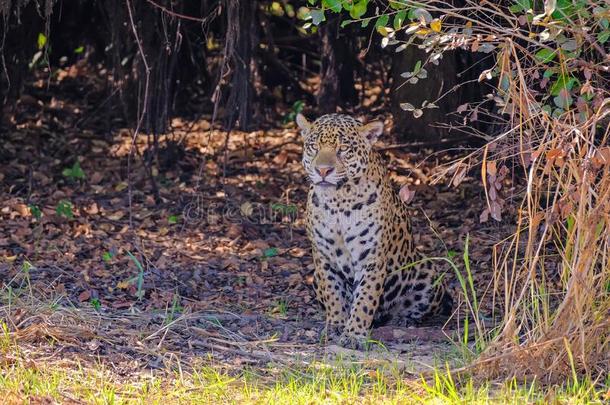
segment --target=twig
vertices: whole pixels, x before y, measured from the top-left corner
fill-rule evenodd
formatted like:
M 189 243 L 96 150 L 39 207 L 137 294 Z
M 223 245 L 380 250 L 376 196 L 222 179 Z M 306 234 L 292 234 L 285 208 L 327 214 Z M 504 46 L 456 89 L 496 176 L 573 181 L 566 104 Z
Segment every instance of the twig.
M 472 136 L 467 136 L 465 137 L 442 139 L 440 141 L 428 142 L 412 142 L 408 143 L 394 144 L 378 148 L 374 148 L 378 151 L 384 151 L 396 149 L 411 148 L 421 148 L 437 146 L 442 146 L 455 144 L 464 141 L 472 139 Z
M 246 357 L 250 357 L 259 361 L 264 361 L 268 362 L 273 361 L 284 364 L 293 364 L 292 359 L 285 356 L 279 356 L 271 353 L 263 354 L 259 352 L 253 351 L 246 351 L 242 349 L 238 348 L 233 348 L 224 346 L 217 344 L 210 343 L 200 340 L 195 340 L 190 343 L 213 350 L 235 354 Z
M 174 17 L 186 20 L 194 21 L 203 23 L 207 23 L 210 18 L 215 14 L 214 11 L 208 16 L 204 18 L 196 17 L 191 16 L 178 13 L 174 11 L 170 10 L 163 6 L 158 4 L 151 0 L 145 0 L 150 4 L 156 8 L 160 9 L 165 13 Z
M 232 164 L 239 163 L 250 162 L 252 159 L 252 155 L 257 158 L 264 156 L 264 154 L 268 153 L 284 146 L 293 144 L 298 145 L 301 143 L 295 140 L 290 140 L 292 141 L 288 141 L 263 149 L 254 151 L 250 157 L 241 158 L 232 160 Z
M 296 140 L 291 140 L 289 141 L 283 142 L 277 145 L 271 146 L 264 149 L 257 150 L 252 153 L 256 156 L 263 156 L 263 155 L 276 149 L 284 147 L 284 146 L 294 144 L 299 146 L 300 142 Z
M 115 94 L 121 90 L 121 86 L 117 86 L 103 101 L 94 108 L 94 110 L 85 115 L 75 122 L 74 127 L 78 129 L 79 127 L 85 123 L 93 116 L 104 106 L 110 101 Z
M 214 340 L 220 343 L 241 347 L 242 345 L 251 346 L 249 345 L 255 346 L 261 344 L 273 343 L 278 341 L 278 337 L 274 338 L 257 340 L 248 340 L 240 342 L 235 341 L 231 341 L 217 337 L 217 335 L 205 329 L 193 326 L 188 329 L 194 331 L 199 334 L 209 337 L 212 340 Z
M 138 35 L 133 16 L 130 0 L 125 0 L 132 30 L 135 39 L 138 46 L 138 50 L 142 59 L 145 69 L 145 79 L 144 98 L 141 112 L 138 118 L 136 127 L 133 134 L 130 149 L 128 156 L 127 171 L 129 218 L 129 225 L 132 230 L 133 228 L 133 220 L 132 203 L 133 193 L 131 179 L 131 162 L 136 142 L 137 137 L 140 131 L 141 125 L 147 112 L 148 98 L 149 94 L 150 72 L 151 70 L 148 64 L 141 41 Z

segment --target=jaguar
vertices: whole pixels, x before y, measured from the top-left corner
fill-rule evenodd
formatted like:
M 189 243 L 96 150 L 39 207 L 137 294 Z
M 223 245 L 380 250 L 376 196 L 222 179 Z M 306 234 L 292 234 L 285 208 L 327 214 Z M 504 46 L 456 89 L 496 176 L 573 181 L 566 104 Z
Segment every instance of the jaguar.
M 311 243 L 314 266 L 313 285 L 317 300 L 321 303 L 325 313 L 327 335 L 345 347 L 356 349 L 365 348 L 372 325 L 397 319 L 399 324 L 412 324 L 431 314 L 451 312 L 452 299 L 445 285 L 442 266 L 424 256 L 415 246 L 407 207 L 393 188 L 382 156 L 372 147 L 383 131 L 383 122 L 375 121 L 365 124 L 346 114 L 326 114 L 311 122 L 300 114 L 295 118 L 303 140 L 302 164 L 310 181 L 305 220 L 308 237 Z

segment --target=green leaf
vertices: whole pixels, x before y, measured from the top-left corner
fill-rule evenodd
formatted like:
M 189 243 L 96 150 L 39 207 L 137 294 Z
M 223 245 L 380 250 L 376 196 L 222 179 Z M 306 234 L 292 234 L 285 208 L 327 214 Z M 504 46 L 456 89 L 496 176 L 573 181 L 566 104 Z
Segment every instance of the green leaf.
M 103 253 L 102 258 L 105 261 L 103 262 L 109 263 L 113 257 L 113 253 L 108 251 Z
M 34 267 L 31 262 L 30 262 L 26 260 L 22 263 L 21 270 L 25 273 L 31 272 L 29 271 L 34 268 Z
M 42 216 L 42 213 L 39 207 L 35 205 L 32 204 L 28 205 L 28 206 L 32 215 L 33 215 L 35 219 L 40 220 Z
M 93 308 L 97 311 L 99 311 L 101 308 L 101 303 L 99 299 L 97 298 L 92 298 L 90 302 Z
M 168 223 L 171 224 L 176 224 L 178 221 L 178 216 L 174 215 L 172 215 L 168 217 Z
M 604 221 L 602 220 L 597 224 L 595 232 L 595 237 L 598 238 L 600 236 L 604 226 Z
M 508 75 L 503 75 L 499 84 L 499 88 L 504 91 L 508 91 L 508 90 L 510 86 L 510 81 Z
M 272 248 L 268 248 L 263 251 L 263 256 L 264 258 L 268 258 L 273 257 L 278 255 L 278 249 L 274 247 L 270 247 Z
M 553 19 L 562 21 L 567 22 L 574 17 L 575 17 L 576 11 L 573 4 L 572 5 L 572 0 L 558 0 L 556 5 L 555 10 L 551 15 Z
M 61 216 L 72 219 L 74 217 L 72 209 L 72 204 L 67 200 L 64 199 L 59 201 L 57 206 L 56 209 L 56 215 Z
M 575 219 L 573 215 L 569 215 L 566 219 L 568 232 L 569 235 L 572 231 L 574 227 L 575 223 Z
M 531 1 L 532 0 L 516 0 L 514 4 L 509 7 L 509 11 L 510 11 L 515 14 L 520 12 L 522 11 L 526 11 L 532 8 Z
M 369 0 L 361 0 L 353 5 L 353 7 L 350 11 L 350 16 L 354 19 L 359 19 L 366 13 Z
M 84 46 L 80 46 L 76 48 L 75 47 L 74 52 L 76 54 L 80 54 L 84 52 Z
M 344 20 L 345 21 L 342 21 L 340 26 L 342 27 L 340 28 L 343 28 L 348 25 L 354 22 L 354 20 Z
M 270 11 L 272 15 L 279 16 L 283 16 L 284 14 L 284 10 L 282 6 L 279 2 L 272 2 L 270 7 Z
M 607 42 L 610 37 L 610 31 L 606 30 L 607 31 L 600 32 L 597 37 L 598 42 L 602 44 L 606 44 L 604 43 Z
M 421 60 L 418 60 L 415 65 L 412 75 L 415 76 L 420 71 L 422 63 Z
M 578 49 L 578 42 L 574 39 L 569 39 L 567 40 L 561 44 L 561 49 L 565 51 L 566 51 L 566 53 L 572 52 Z
M 409 18 L 412 20 L 419 20 L 421 17 L 428 24 L 433 20 L 432 16 L 429 11 L 423 8 L 418 8 L 410 10 L 409 14 Z
M 305 104 L 302 100 L 297 100 L 292 106 L 291 111 L 284 116 L 282 120 L 282 124 L 286 124 L 295 120 L 297 114 L 301 112 L 302 112 L 303 109 Z
M 293 204 L 273 203 L 271 206 L 272 211 L 276 211 L 283 215 L 294 214 L 296 214 L 297 210 L 297 206 Z
M 379 34 L 383 36 L 384 38 L 383 40 L 382 38 L 381 44 L 382 48 L 386 46 L 389 42 L 389 38 L 386 37 L 390 34 L 389 33 L 388 28 L 385 26 L 380 26 L 376 28 Z
M 39 33 L 37 39 L 37 45 L 39 50 L 42 50 L 45 46 L 47 42 L 47 38 L 45 34 L 41 33 Z
M 319 25 L 321 22 L 326 21 L 326 18 L 323 10 L 311 10 L 310 13 L 313 25 Z
M 354 5 L 352 1 L 350 0 L 342 0 L 341 3 L 342 6 L 344 10 L 349 11 L 347 12 L 351 11 Z
M 406 18 L 407 13 L 405 10 L 401 10 L 394 16 L 393 25 L 393 26 L 395 30 L 399 30 L 402 26 Z
M 390 7 L 395 10 L 401 10 L 407 7 L 407 5 L 404 0 L 402 1 L 390 1 L 389 4 Z
M 334 12 L 337 13 L 341 12 L 342 8 L 341 1 L 339 0 L 322 0 L 322 5 L 330 9 Z
M 273 203 L 271 206 L 272 211 L 280 211 L 280 212 L 284 209 L 285 205 L 281 203 Z
M 144 277 L 144 269 L 142 265 L 138 259 L 137 259 L 128 249 L 127 254 L 131 260 L 135 263 L 139 271 L 136 280 L 137 280 L 136 284 L 137 286 L 136 297 L 140 300 L 144 297 L 145 293 L 145 290 L 143 289 Z
M 304 101 L 300 100 L 299 100 L 293 103 L 292 110 L 298 114 L 299 113 L 303 110 L 305 105 Z
M 362 20 L 361 26 L 362 28 L 366 28 L 372 19 L 373 18 L 366 18 Z
M 85 174 L 80 165 L 78 161 L 76 161 L 72 169 L 72 173 L 73 177 L 81 179 L 83 179 L 85 178 Z
M 83 179 L 85 178 L 85 174 L 81 167 L 80 166 L 80 162 L 79 164 L 78 159 L 71 168 L 65 168 L 62 172 L 63 176 L 66 177 L 73 179 Z
M 384 27 L 388 24 L 389 18 L 389 16 L 385 14 L 379 17 L 376 22 L 375 25 L 376 28 L 383 27 Z
M 573 101 L 572 97 L 568 90 L 566 89 L 562 89 L 559 94 L 555 97 L 554 96 L 553 100 L 556 106 L 562 109 L 566 110 L 572 105 Z
M 561 90 L 565 89 L 569 91 L 577 84 L 579 83 L 576 78 L 561 74 L 558 78 L 556 82 L 552 86 L 550 91 L 551 95 L 556 96 L 560 94 Z
M 288 3 L 287 2 L 284 6 L 286 13 L 290 18 L 294 18 L 296 14 L 294 8 L 294 6 Z
M 300 7 L 297 11 L 296 15 L 297 19 L 305 21 L 311 19 L 310 9 L 306 7 Z
M 543 75 L 544 78 L 548 78 L 552 77 L 555 73 L 552 69 L 546 69 Z
M 552 111 L 552 106 L 551 106 L 547 104 L 546 104 L 542 107 L 543 108 L 541 109 L 549 115 L 551 115 Z
M 556 56 L 556 51 L 545 48 L 544 48 L 540 50 L 535 54 L 536 59 L 543 63 L 547 63 L 553 60 Z

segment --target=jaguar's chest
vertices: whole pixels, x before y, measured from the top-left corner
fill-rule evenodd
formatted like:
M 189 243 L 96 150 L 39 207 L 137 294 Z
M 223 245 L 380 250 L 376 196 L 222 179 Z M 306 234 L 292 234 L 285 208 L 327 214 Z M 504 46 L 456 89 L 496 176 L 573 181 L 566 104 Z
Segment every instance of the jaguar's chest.
M 322 190 L 316 190 L 314 187 L 311 191 L 309 206 L 310 224 L 312 228 L 312 235 L 319 250 L 328 257 L 351 264 L 377 240 L 381 237 L 383 214 L 381 196 L 379 190 L 373 188 L 356 190 L 354 196 L 344 193 Z

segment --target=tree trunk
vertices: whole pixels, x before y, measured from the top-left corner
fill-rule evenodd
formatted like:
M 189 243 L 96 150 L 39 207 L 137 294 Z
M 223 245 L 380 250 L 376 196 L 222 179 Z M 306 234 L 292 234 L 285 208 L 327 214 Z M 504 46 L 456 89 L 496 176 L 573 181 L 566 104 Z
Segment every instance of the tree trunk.
M 334 18 L 320 27 L 320 34 L 322 42 L 320 78 L 320 87 L 317 96 L 317 100 L 318 108 L 320 113 L 331 113 L 337 111 L 337 107 L 346 105 L 357 101 L 357 94 L 354 85 L 354 72 L 355 64 L 358 63 L 354 55 L 351 44 L 345 33 L 345 29 L 340 28 L 340 18 Z
M 254 76 L 256 62 L 254 58 L 255 48 L 259 42 L 259 32 L 257 20 L 257 14 L 258 2 L 251 0 L 225 0 L 225 4 L 227 16 L 227 27 L 225 41 L 224 62 L 231 73 L 228 95 L 226 105 L 226 117 L 227 125 L 230 129 L 235 123 L 241 130 L 249 130 L 255 119 L 255 115 L 259 115 L 260 111 L 255 111 L 254 105 L 255 99 Z
M 24 2 L 4 2 L 0 9 L 2 43 L 0 66 L 0 90 L 2 106 L 10 107 L 21 94 L 25 78 L 29 73 L 28 66 L 37 50 L 37 34 L 46 32 L 45 18 L 49 18 L 51 11 L 45 7 L 44 12 L 50 13 L 42 17 L 39 10 L 37 10 L 37 4 Z M 7 118 L 8 114 L 3 114 L 2 120 Z M 39 59 L 39 63 L 43 62 L 42 55 Z

